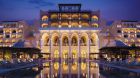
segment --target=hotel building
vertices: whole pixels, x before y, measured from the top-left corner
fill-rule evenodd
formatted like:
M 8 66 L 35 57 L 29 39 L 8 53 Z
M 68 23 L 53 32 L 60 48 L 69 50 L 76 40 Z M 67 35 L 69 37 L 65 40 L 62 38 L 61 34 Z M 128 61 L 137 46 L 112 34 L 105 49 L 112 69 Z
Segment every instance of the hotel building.
M 9 47 L 14 46 L 12 45 L 20 40 L 23 40 L 24 38 L 24 33 L 25 35 L 24 30 L 26 25 L 25 22 L 21 21 L 2 21 L 0 27 L 0 46 L 3 47 Z
M 140 46 L 140 22 L 138 21 L 124 20 L 120 20 L 122 21 L 115 21 L 112 25 L 109 30 L 110 32 L 111 34 L 112 32 L 112 37 L 113 35 L 114 39 L 119 40 L 126 44 L 126 45 L 130 46 L 134 44 L 137 46 Z
M 56 58 L 56 59 L 61 57 L 62 58 L 72 58 L 76 59 L 81 58 L 97 58 L 97 56 L 90 56 L 90 54 L 94 53 L 98 53 L 99 45 L 99 40 L 98 36 L 100 29 L 100 11 L 81 10 L 81 4 L 59 4 L 59 10 L 40 11 L 40 18 L 41 26 L 40 30 L 41 36 L 41 49 L 43 53 L 51 53 L 51 57 Z M 44 57 L 47 58 L 47 57 L 48 56 Z
M 100 22 L 100 11 L 82 10 L 81 8 L 81 4 L 58 4 L 59 8 L 58 10 L 40 11 L 40 21 L 41 25 L 40 30 L 41 37 L 40 38 L 40 47 L 43 54 L 44 52 L 44 56 L 42 56 L 46 59 L 50 59 L 54 62 L 51 63 L 50 72 L 50 76 L 56 78 L 58 77 L 63 78 L 89 78 L 93 76 L 93 74 L 99 72 L 99 70 L 93 67 L 97 65 L 94 63 L 90 63 L 86 61 L 86 60 L 98 58 L 97 52 L 98 54 L 99 50 L 99 42 Z M 90 75 L 89 76 L 89 72 L 94 73 Z M 94 68 L 93 69 L 89 69 L 89 67 L 92 68 Z M 99 77 L 94 77 L 97 78 Z

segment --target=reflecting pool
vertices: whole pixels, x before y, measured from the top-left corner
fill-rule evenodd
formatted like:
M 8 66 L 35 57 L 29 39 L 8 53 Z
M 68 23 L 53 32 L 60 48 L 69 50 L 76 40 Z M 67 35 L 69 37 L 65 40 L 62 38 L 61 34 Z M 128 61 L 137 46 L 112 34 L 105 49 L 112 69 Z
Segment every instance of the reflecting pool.
M 55 60 L 52 62 L 48 62 L 43 64 L 43 68 L 41 69 L 37 67 L 31 68 L 33 69 L 19 70 L 3 74 L 0 78 L 99 78 L 99 68 L 98 64 L 92 62 L 88 62 L 85 60 L 80 61 L 74 60 L 60 60 L 62 61 L 58 60 L 59 61 Z

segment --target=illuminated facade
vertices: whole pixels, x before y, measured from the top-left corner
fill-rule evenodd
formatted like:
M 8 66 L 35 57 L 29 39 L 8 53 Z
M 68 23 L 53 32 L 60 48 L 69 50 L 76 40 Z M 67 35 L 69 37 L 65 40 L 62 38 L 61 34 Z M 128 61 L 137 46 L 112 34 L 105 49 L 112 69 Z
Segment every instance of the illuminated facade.
M 63 72 L 63 74 L 69 73 L 71 72 L 71 74 L 75 74 L 78 72 L 79 74 L 75 76 L 69 74 L 70 77 L 68 78 L 79 78 L 83 76 L 89 78 L 89 71 L 95 71 L 94 69 L 89 70 L 89 64 L 90 64 L 91 69 L 92 68 L 97 65 L 94 63 L 89 63 L 86 60 L 98 58 L 98 55 L 97 55 L 99 47 L 99 39 L 98 35 L 100 31 L 100 12 L 98 11 L 81 10 L 81 4 L 59 4 L 59 10 L 40 11 L 40 19 L 41 23 L 40 32 L 41 35 L 40 40 L 42 53 L 44 53 L 44 56 L 42 56 L 46 59 L 50 59 L 54 60 L 54 62 L 52 68 L 50 66 L 51 72 L 52 72 L 56 73 L 56 77 L 57 77 L 59 73 Z M 61 73 L 60 76 L 61 74 L 60 78 L 63 78 Z M 80 72 L 82 73 L 82 76 L 79 75 L 81 75 Z M 64 77 L 69 77 L 67 75 Z M 51 75 L 52 77 L 55 75 Z M 97 73 L 98 71 L 98 70 L 96 71 Z
M 6 47 L 10 47 L 14 45 L 13 44 L 20 40 L 23 40 L 24 39 L 24 35 L 25 23 L 22 21 L 2 21 L 0 28 L 0 46 Z
M 120 21 L 115 21 L 113 24 L 111 29 L 110 30 L 110 31 L 113 35 L 116 40 L 119 40 L 125 43 L 126 45 L 131 46 L 133 44 L 137 45 L 135 46 L 140 46 L 140 22 L 138 21 L 131 21 L 127 20 L 124 20 Z
M 40 30 L 41 36 L 41 48 L 43 53 L 51 53 L 51 56 L 56 59 L 61 57 L 62 58 L 73 58 L 78 59 L 79 57 L 84 58 L 89 58 L 90 56 L 89 54 L 96 53 L 98 53 L 99 45 L 99 41 L 98 34 L 100 30 L 99 24 L 100 20 L 100 18 L 99 11 L 93 11 L 81 10 L 81 5 L 79 4 L 59 4 L 59 10 L 57 11 L 52 10 L 48 11 L 41 11 L 41 19 L 40 17 L 41 22 L 41 26 Z M 97 58 L 97 56 L 91 56 L 92 59 L 93 58 Z

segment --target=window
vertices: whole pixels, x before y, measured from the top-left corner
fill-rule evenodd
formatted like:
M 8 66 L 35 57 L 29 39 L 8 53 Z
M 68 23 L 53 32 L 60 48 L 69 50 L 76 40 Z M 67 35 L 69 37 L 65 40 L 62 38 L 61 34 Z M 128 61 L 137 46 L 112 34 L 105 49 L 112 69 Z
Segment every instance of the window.
M 0 30 L 0 34 L 4 33 L 3 32 L 3 30 Z
M 121 33 L 121 30 L 117 30 L 117 33 Z
M 13 30 L 12 33 L 16 33 L 16 30 Z
M 137 38 L 140 38 L 140 35 L 137 35 Z
M 4 37 L 9 38 L 10 38 L 10 35 L 7 35 Z
M 128 38 L 128 35 L 124 35 L 124 38 Z

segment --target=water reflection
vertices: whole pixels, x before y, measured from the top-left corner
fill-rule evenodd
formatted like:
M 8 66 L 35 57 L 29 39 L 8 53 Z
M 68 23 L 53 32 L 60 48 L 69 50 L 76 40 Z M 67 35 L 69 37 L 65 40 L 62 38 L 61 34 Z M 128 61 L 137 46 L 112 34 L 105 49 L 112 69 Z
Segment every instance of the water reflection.
M 32 69 L 31 71 L 31 69 L 16 71 L 9 73 L 4 74 L 6 75 L 1 75 L 1 77 L 0 78 L 99 78 L 99 68 L 97 64 L 96 63 L 84 61 L 78 62 L 78 60 L 73 60 L 69 61 L 65 60 L 62 60 L 62 62 L 58 61 L 48 62 L 44 64 L 45 67 L 41 70 L 38 68 L 37 67 Z

